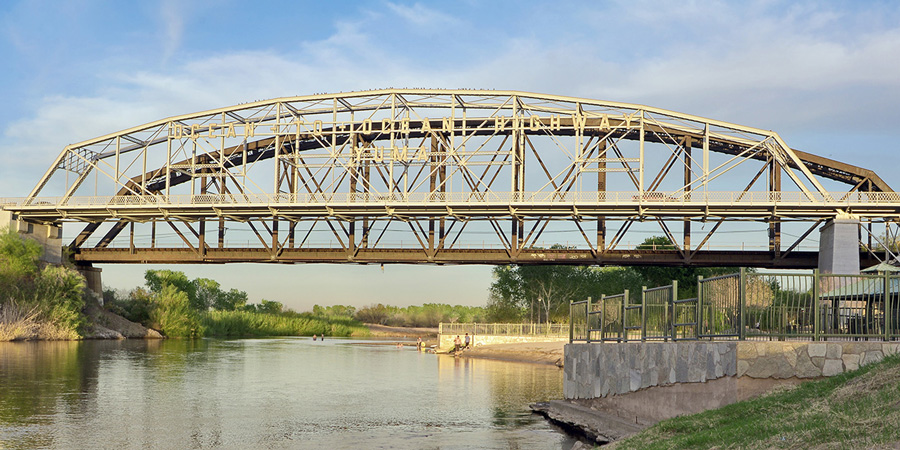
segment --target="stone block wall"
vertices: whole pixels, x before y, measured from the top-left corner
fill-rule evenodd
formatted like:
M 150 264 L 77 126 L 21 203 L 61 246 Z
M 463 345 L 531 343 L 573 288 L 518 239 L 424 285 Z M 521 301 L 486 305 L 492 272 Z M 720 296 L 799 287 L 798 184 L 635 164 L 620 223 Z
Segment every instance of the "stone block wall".
M 736 343 L 692 342 L 676 343 L 656 342 L 635 343 L 569 344 L 565 347 L 565 361 L 564 394 L 567 399 L 581 399 L 602 397 L 636 391 L 653 386 L 661 386 L 678 383 L 702 382 L 736 374 Z
M 628 393 L 651 387 L 687 383 L 699 383 L 726 377 L 741 379 L 807 379 L 832 376 L 878 361 L 889 355 L 900 353 L 900 344 L 891 342 L 736 342 L 693 342 L 650 342 L 567 344 L 565 348 L 565 361 L 564 395 L 568 399 L 588 399 Z
M 834 376 L 847 371 L 855 370 L 864 365 L 879 361 L 888 355 L 898 353 L 900 344 L 889 342 L 739 342 L 737 353 L 737 377 L 786 379 L 794 377 L 801 378 L 813 378 Z

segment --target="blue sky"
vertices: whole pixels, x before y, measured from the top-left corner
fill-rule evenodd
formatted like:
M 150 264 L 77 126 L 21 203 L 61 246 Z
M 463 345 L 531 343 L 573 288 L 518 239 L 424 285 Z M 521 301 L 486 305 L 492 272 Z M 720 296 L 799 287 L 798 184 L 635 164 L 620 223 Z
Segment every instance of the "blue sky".
M 520 90 L 644 104 L 776 131 L 793 147 L 875 170 L 896 189 L 900 182 L 896 169 L 900 164 L 900 2 L 878 2 L 552 1 L 361 2 L 347 1 L 151 1 L 7 1 L 0 3 L 0 51 L 6 64 L 0 74 L 0 157 L 0 197 L 25 196 L 64 145 L 169 116 L 271 97 L 392 87 L 476 88 Z M 206 276 L 249 292 L 252 298 L 279 300 L 301 311 L 318 304 L 384 302 L 401 305 L 428 302 L 484 304 L 490 279 L 490 267 L 376 266 L 301 265 L 297 266 L 227 265 L 177 267 L 192 276 Z M 104 266 L 104 283 L 121 289 L 140 284 L 144 267 Z

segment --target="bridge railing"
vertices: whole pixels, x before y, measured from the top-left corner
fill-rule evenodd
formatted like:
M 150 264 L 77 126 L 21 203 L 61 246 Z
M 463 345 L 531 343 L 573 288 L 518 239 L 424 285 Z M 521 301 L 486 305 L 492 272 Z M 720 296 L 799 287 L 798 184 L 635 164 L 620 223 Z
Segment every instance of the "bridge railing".
M 593 191 L 561 192 L 548 191 L 522 192 L 485 191 L 481 192 L 428 192 L 278 193 L 176 194 L 149 193 L 142 195 L 131 195 L 18 198 L 0 198 L 0 205 L 12 207 L 48 207 L 156 205 L 198 205 L 293 204 L 297 205 L 330 204 L 364 204 L 403 203 L 426 204 L 434 203 L 497 204 L 600 203 L 625 204 L 658 204 L 674 206 L 691 203 L 735 205 L 770 205 L 774 203 L 801 205 L 815 205 L 893 204 L 900 203 L 900 194 L 893 192 L 853 192 L 813 193 L 765 191 L 643 191 Z
M 641 300 L 629 304 L 627 291 L 613 296 L 602 295 L 599 302 L 592 305 L 590 300 L 572 303 L 570 342 L 707 339 L 712 340 L 873 340 L 887 341 L 900 339 L 900 273 L 845 275 L 787 272 L 751 272 L 742 269 L 739 273 L 698 279 L 696 298 L 677 299 L 677 284 L 642 290 Z

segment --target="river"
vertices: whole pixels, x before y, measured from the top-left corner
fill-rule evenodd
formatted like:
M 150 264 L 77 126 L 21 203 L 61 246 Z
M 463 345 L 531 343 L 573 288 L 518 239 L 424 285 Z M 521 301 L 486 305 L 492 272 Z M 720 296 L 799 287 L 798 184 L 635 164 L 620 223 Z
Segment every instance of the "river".
M 259 339 L 148 340 L 0 343 L 0 448 L 279 448 L 568 449 L 575 442 L 526 408 L 529 403 L 562 397 L 562 370 L 552 366 L 473 359 L 421 353 L 410 347 L 401 349 L 377 342 L 346 339 L 273 338 Z

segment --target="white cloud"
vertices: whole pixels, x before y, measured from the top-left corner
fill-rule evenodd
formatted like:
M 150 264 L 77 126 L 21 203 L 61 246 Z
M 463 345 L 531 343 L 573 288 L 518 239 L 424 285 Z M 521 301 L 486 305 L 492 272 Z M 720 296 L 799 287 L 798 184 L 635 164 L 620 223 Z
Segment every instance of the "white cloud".
M 427 7 L 420 3 L 416 3 L 410 6 L 389 2 L 386 4 L 390 10 L 405 21 L 412 24 L 421 30 L 427 30 L 436 32 L 436 28 L 462 23 L 459 20 L 452 16 Z
M 184 19 L 180 10 L 183 9 L 183 3 L 176 0 L 164 0 L 161 5 L 160 10 L 161 18 L 164 24 L 163 57 L 163 61 L 167 61 L 180 47 L 185 27 Z

